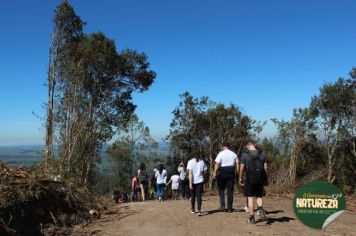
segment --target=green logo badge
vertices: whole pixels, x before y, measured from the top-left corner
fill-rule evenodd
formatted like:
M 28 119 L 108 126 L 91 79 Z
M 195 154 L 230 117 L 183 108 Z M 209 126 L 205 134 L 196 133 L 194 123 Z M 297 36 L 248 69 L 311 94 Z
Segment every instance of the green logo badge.
M 319 180 L 315 180 L 308 183 L 299 188 L 295 196 L 293 203 L 293 207 L 296 215 L 299 220 L 304 224 L 312 228 L 321 229 L 325 227 L 329 224 L 340 215 L 344 212 L 345 208 L 345 199 L 342 193 L 339 188 L 332 184 L 326 181 Z

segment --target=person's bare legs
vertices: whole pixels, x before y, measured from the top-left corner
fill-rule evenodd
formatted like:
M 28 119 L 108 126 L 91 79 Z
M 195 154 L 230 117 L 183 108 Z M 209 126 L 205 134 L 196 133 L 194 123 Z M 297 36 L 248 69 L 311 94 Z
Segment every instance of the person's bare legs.
M 255 224 L 254 211 L 254 197 L 248 197 L 248 206 L 250 215 L 247 222 L 250 224 Z
M 244 209 L 246 213 L 249 213 L 248 202 L 248 197 L 244 197 L 245 204 Z
M 257 206 L 258 208 L 262 208 L 263 206 L 263 201 L 261 197 L 258 197 L 256 200 Z
M 254 216 L 254 197 L 248 197 L 248 206 L 250 214 L 250 216 Z
M 145 188 L 143 187 L 146 187 L 142 184 L 140 184 L 141 190 L 141 192 L 142 200 L 145 201 Z
M 263 208 L 263 204 L 262 197 L 258 197 L 260 198 L 257 198 L 256 203 L 257 201 L 257 213 L 261 216 L 262 220 L 266 220 L 267 218 L 265 210 Z

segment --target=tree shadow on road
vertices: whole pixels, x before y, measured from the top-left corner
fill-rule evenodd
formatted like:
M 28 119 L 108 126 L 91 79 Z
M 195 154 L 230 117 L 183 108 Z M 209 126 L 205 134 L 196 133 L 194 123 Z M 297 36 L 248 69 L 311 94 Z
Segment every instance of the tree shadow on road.
M 284 211 L 283 210 L 279 210 L 269 211 L 266 210 L 265 212 L 267 215 L 274 214 L 283 213 Z
M 267 224 L 271 224 L 275 222 L 286 222 L 290 220 L 294 220 L 294 218 L 286 217 L 282 217 L 280 218 L 270 218 L 271 220 L 271 222 L 267 222 Z M 219 209 L 213 209 L 215 210 L 211 210 L 203 212 L 201 216 L 205 216 L 210 215 L 217 213 L 225 213 L 227 212 Z M 282 210 L 274 210 L 272 211 L 266 211 L 267 216 L 268 215 L 272 215 L 285 212 Z M 245 212 L 245 210 L 243 209 L 234 209 L 233 212 L 237 213 L 241 212 Z
M 214 210 L 206 211 L 202 213 L 202 216 L 211 215 L 211 214 L 220 213 L 227 213 L 227 211 L 225 210 L 216 209 Z M 233 212 L 246 212 L 242 209 L 233 209 Z
M 203 212 L 202 216 L 211 215 L 212 214 L 219 213 L 223 213 L 225 212 L 219 209 L 214 209 L 216 210 L 212 210 Z
M 295 220 L 295 218 L 283 216 L 284 217 L 272 218 L 268 218 L 266 224 L 269 225 L 270 225 L 276 222 L 287 223 L 292 220 Z

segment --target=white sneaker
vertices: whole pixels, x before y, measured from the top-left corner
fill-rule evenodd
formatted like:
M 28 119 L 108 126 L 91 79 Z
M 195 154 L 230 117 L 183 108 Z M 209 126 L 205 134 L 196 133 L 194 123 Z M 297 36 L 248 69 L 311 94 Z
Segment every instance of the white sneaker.
M 250 212 L 248 207 L 246 206 L 245 205 L 244 210 L 247 214 L 248 213 Z

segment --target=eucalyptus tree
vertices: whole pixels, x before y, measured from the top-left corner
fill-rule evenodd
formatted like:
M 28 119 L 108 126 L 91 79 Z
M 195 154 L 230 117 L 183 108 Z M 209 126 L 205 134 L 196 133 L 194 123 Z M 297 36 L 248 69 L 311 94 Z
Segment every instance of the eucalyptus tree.
M 56 52 L 54 62 L 50 63 L 51 73 L 49 77 L 53 82 L 49 88 L 49 97 L 47 117 L 47 125 L 46 150 L 50 153 L 53 145 L 51 140 L 58 140 L 60 172 L 63 177 L 88 187 L 89 181 L 95 170 L 95 165 L 99 158 L 99 153 L 104 143 L 110 140 L 118 130 L 122 128 L 124 124 L 128 122 L 136 107 L 132 101 L 132 93 L 137 92 L 145 92 L 155 80 L 155 74 L 149 67 L 147 55 L 129 49 L 117 51 L 114 40 L 107 38 L 103 32 L 84 34 L 82 28 L 84 24 L 76 14 L 67 1 L 63 1 L 56 11 L 54 19 L 54 27 L 55 37 L 50 50 Z
M 334 171 L 335 165 L 337 149 L 341 142 L 351 143 L 350 147 L 355 146 L 355 92 L 355 78 L 351 77 L 350 79 L 339 78 L 335 83 L 325 83 L 320 89 L 319 94 L 313 97 L 310 106 L 317 123 L 319 134 L 327 152 L 328 165 L 327 172 L 327 178 L 329 182 L 334 182 L 336 178 L 335 169 Z M 353 76 L 354 69 L 349 75 Z M 355 158 L 355 154 L 353 150 L 353 154 Z
M 53 147 L 56 139 L 55 132 L 55 115 L 58 103 L 58 96 L 60 96 L 59 85 L 63 80 L 61 78 L 65 67 L 68 62 L 67 60 L 73 47 L 69 47 L 83 35 L 83 23 L 78 15 L 76 15 L 72 6 L 67 1 L 63 1 L 57 8 L 55 11 L 55 15 L 53 21 L 53 31 L 51 39 L 51 44 L 49 52 L 49 59 L 47 83 L 48 90 L 47 107 L 45 147 L 45 153 L 46 161 L 49 162 L 53 157 Z
M 172 147 L 176 148 L 174 155 L 180 155 L 179 159 L 184 160 L 189 159 L 194 150 L 203 151 L 204 133 L 204 128 L 205 124 L 203 116 L 207 110 L 209 106 L 210 100 L 206 97 L 198 98 L 194 98 L 189 92 L 185 92 L 180 95 L 181 100 L 176 108 L 172 111 L 173 117 L 170 126 L 170 133 L 168 137 L 167 137 L 170 141 Z
M 128 188 L 130 183 L 129 181 L 137 170 L 141 162 L 145 163 L 148 168 L 152 168 L 158 157 L 157 151 L 158 147 L 157 142 L 152 137 L 149 128 L 143 123 L 145 122 L 139 120 L 136 114 L 132 114 L 127 124 L 121 130 L 115 139 L 114 143 L 110 145 L 107 151 L 111 166 L 111 170 L 114 175 L 114 185 L 119 189 L 123 190 Z
M 293 110 L 293 115 L 290 121 L 281 120 L 275 119 L 271 119 L 277 127 L 277 130 L 279 138 L 283 144 L 285 152 L 290 153 L 289 170 L 289 178 L 292 183 L 296 180 L 297 174 L 298 163 L 300 158 L 301 153 L 303 149 L 307 143 L 308 137 L 313 136 L 313 132 L 315 129 L 315 123 L 312 117 L 308 108 L 299 108 Z
M 239 155 L 242 153 L 246 140 L 253 137 L 260 132 L 264 124 L 256 121 L 242 112 L 241 108 L 233 104 L 226 106 L 223 104 L 216 103 L 214 106 L 210 107 L 204 115 L 206 122 L 205 127 L 202 128 L 204 133 L 205 147 L 207 157 L 207 161 L 209 164 L 211 174 L 213 172 L 214 162 L 216 156 L 221 149 L 221 145 L 224 141 L 228 141 L 231 145 L 232 150 Z M 209 187 L 212 188 L 212 178 L 209 182 Z
M 117 139 L 117 140 L 127 144 L 130 149 L 130 175 L 134 174 L 139 166 L 139 163 L 142 162 L 148 164 L 156 158 L 158 154 L 157 155 L 158 143 L 151 137 L 150 130 L 148 126 L 146 126 L 144 122 L 139 120 L 136 114 L 132 114 L 128 123 L 128 124 L 120 134 Z

